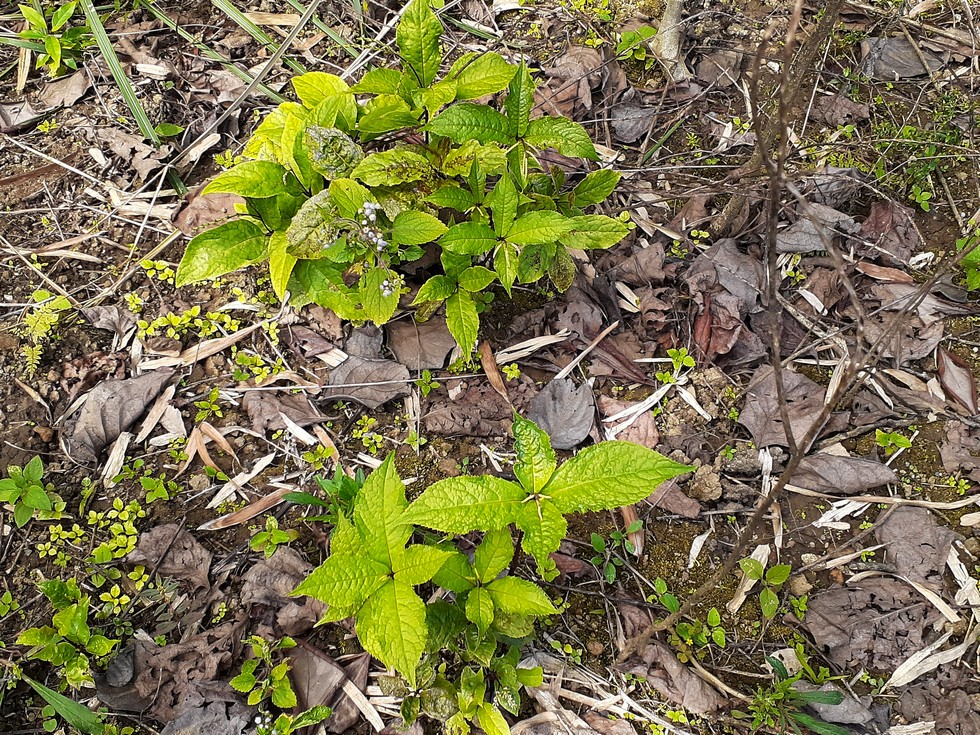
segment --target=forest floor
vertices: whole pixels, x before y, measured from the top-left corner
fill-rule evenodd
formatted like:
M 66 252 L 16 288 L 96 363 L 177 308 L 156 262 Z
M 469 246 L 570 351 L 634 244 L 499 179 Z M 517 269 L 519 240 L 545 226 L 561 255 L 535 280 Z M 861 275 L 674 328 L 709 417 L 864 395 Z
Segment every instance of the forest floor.
M 326 555 L 329 526 L 312 518 L 323 509 L 283 498 L 289 492 L 351 494 L 355 472 L 370 473 L 391 451 L 411 499 L 440 478 L 490 474 L 512 478 L 514 411 L 547 429 L 562 459 L 605 439 L 628 439 L 696 468 L 629 509 L 572 516 L 546 591 L 560 606 L 521 652 L 545 677 L 508 721 L 514 733 L 660 733 L 827 732 L 962 735 L 979 733 L 980 505 L 980 320 L 975 267 L 951 262 L 977 240 L 980 36 L 966 3 L 846 3 L 825 37 L 813 38 L 827 10 L 805 3 L 789 51 L 816 50 L 805 69 L 782 63 L 794 10 L 788 3 L 688 0 L 673 54 L 648 42 L 665 9 L 658 2 L 464 0 L 441 7 L 445 48 L 527 60 L 538 83 L 535 109 L 581 122 L 597 144 L 598 163 L 554 157 L 571 186 L 599 165 L 623 174 L 603 214 L 629 213 L 633 230 L 618 246 L 581 255 L 572 287 L 560 294 L 548 281 L 493 292 L 472 360 L 459 354 L 442 318 L 415 323 L 409 294 L 388 325 L 351 325 L 319 305 L 281 308 L 264 266 L 243 269 L 203 285 L 175 288 L 174 275 L 189 237 L 231 214 L 230 199 L 198 194 L 205 183 L 231 164 L 274 101 L 260 90 L 241 95 L 305 8 L 299 4 L 196 2 L 98 8 L 112 45 L 162 145 L 146 141 L 97 47 L 72 51 L 63 30 L 86 26 L 80 5 L 61 31 L 66 58 L 77 53 L 77 69 L 33 69 L 39 52 L 0 43 L 0 476 L 39 457 L 54 505 L 21 519 L 14 500 L 0 507 L 0 733 L 77 730 L 29 684 L 36 681 L 98 712 L 104 732 L 268 733 L 231 682 L 262 641 L 297 640 L 296 648 L 267 651 L 269 663 L 287 660 L 300 708 L 329 704 L 328 732 L 371 732 L 399 726 L 403 698 L 381 687 L 384 666 L 363 653 L 349 621 L 313 627 L 323 608 L 288 595 Z M 263 70 L 263 88 L 289 98 L 297 70 L 320 70 L 357 80 L 368 67 L 396 66 L 393 5 L 326 1 L 275 67 Z M 624 659 L 631 641 L 686 600 L 734 554 L 778 571 L 755 585 L 738 566 L 674 623 Z M 772 179 L 753 154 L 782 97 L 789 148 L 776 209 L 768 208 Z M 0 14 L 4 41 L 28 26 L 13 5 Z M 841 691 L 842 704 L 806 703 L 791 691 Z M 746 523 L 773 491 L 762 529 L 747 537 Z M 836 402 L 811 442 L 796 447 L 833 395 Z M 868 360 L 850 391 L 834 393 L 858 360 Z M 414 731 L 440 732 L 440 723 L 423 715 Z M 789 683 L 775 674 L 768 656 L 784 662 Z M 776 481 L 796 455 L 789 483 Z M 406 275 L 412 293 L 424 279 Z

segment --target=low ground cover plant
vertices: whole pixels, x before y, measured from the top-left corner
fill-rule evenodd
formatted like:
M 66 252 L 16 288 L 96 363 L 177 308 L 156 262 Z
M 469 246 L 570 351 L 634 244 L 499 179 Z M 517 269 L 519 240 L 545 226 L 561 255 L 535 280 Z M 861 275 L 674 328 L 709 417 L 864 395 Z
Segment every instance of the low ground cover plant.
M 692 470 L 640 445 L 611 440 L 584 450 L 559 467 L 547 433 L 518 415 L 514 421 L 516 483 L 492 476 L 461 476 L 435 482 L 410 504 L 391 455 L 368 477 L 353 502 L 351 512 L 338 512 L 330 544 L 330 555 L 292 594 L 313 596 L 329 605 L 322 622 L 353 617 L 362 647 L 403 677 L 387 681 L 389 691 L 403 698 L 402 715 L 409 724 L 422 712 L 445 723 L 447 733 L 467 733 L 472 722 L 493 735 L 510 732 L 500 710 L 516 714 L 520 708 L 520 688 L 541 683 L 541 669 L 519 667 L 520 648 L 534 636 L 536 622 L 560 611 L 540 586 L 514 574 L 515 542 L 511 527 L 518 529 L 521 548 L 535 559 L 538 572 L 547 579 L 555 574 L 550 557 L 566 534 L 566 514 L 615 508 L 645 499 L 660 483 Z M 461 552 L 453 539 L 484 532 L 472 555 Z M 430 582 L 442 590 L 426 603 L 416 589 Z M 411 543 L 420 527 L 443 531 L 447 536 L 421 534 L 421 542 Z
M 413 302 L 423 320 L 443 304 L 450 332 L 466 352 L 476 344 L 480 312 L 493 296 L 489 288 L 496 283 L 509 295 L 515 283 L 533 283 L 547 276 L 562 291 L 569 287 L 575 272 L 569 249 L 608 248 L 628 233 L 627 219 L 585 213 L 586 209 L 605 200 L 618 184 L 620 174 L 600 168 L 570 187 L 561 168 L 544 171 L 534 155 L 545 149 L 594 161 L 598 156 L 586 130 L 565 117 L 532 117 L 534 82 L 525 64 L 510 64 L 497 53 L 463 54 L 440 78 L 442 25 L 425 0 L 413 0 L 405 12 L 396 33 L 401 69 L 373 68 L 353 87 L 334 75 L 314 71 L 292 79 L 299 102 L 285 102 L 264 119 L 244 148 L 244 160 L 215 178 L 203 192 L 238 194 L 246 200 L 238 217 L 196 236 L 189 243 L 176 275 L 177 286 L 214 278 L 250 264 L 267 262 L 275 291 L 281 299 L 288 292 L 294 306 L 314 301 L 350 321 L 384 323 L 392 317 L 406 288 L 400 266 L 419 259 L 427 250 L 438 256 L 434 274 L 419 289 Z M 507 90 L 500 108 L 474 101 Z

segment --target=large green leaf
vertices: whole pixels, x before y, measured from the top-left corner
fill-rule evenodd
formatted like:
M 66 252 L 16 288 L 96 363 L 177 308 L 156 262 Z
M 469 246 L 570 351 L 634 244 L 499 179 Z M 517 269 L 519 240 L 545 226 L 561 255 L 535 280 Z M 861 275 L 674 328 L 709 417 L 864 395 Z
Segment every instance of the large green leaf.
M 458 147 L 451 149 L 445 156 L 440 166 L 441 171 L 448 176 L 468 177 L 472 171 L 473 163 L 477 163 L 484 176 L 489 175 L 501 174 L 506 170 L 507 160 L 505 151 L 496 143 L 482 144 L 470 139 Z M 478 193 L 482 195 L 482 186 Z
M 473 570 L 480 581 L 485 583 L 491 581 L 510 564 L 514 554 L 514 545 L 509 527 L 504 527 L 495 531 L 487 532 L 474 553 Z
M 250 137 L 243 150 L 243 155 L 248 158 L 277 162 L 281 162 L 281 153 L 282 149 L 281 142 L 285 118 L 285 114 L 282 110 L 276 109 L 269 113 L 262 121 Z
M 384 68 L 378 68 L 367 71 L 360 81 L 351 88 L 355 94 L 387 94 L 392 95 L 397 94 L 402 78 L 402 73 L 394 69 Z
M 554 243 L 571 229 L 572 225 L 571 220 L 558 212 L 550 211 L 531 211 L 518 218 L 509 229 L 506 234 L 506 240 L 517 245 L 524 245 Z
M 179 265 L 175 281 L 177 287 L 220 276 L 259 260 L 265 256 L 267 247 L 267 237 L 259 226 L 247 219 L 237 219 L 219 225 L 196 236 L 189 242 Z
M 358 164 L 350 176 L 359 179 L 369 186 L 393 185 L 417 181 L 430 174 L 432 169 L 427 160 L 419 154 L 403 149 L 397 149 L 371 154 Z
M 452 80 L 444 80 L 427 87 L 412 92 L 416 108 L 424 108 L 431 119 L 443 107 L 453 101 L 456 97 L 456 83 Z
M 553 614 L 558 612 L 542 589 L 531 582 L 512 576 L 506 576 L 489 583 L 486 588 L 490 594 L 496 607 L 510 614 L 539 616 Z
M 257 216 L 262 222 L 266 229 L 270 231 L 285 230 L 292 218 L 307 198 L 282 194 L 271 197 L 250 199 L 247 203 L 249 213 Z
M 395 217 L 392 228 L 392 237 L 396 243 L 404 245 L 421 245 L 434 241 L 446 233 L 448 228 L 437 218 L 430 214 L 415 210 L 404 210 Z
M 296 263 L 288 287 L 293 296 L 293 305 L 301 305 L 312 301 L 333 311 L 343 319 L 363 322 L 366 318 L 356 301 L 352 298 L 349 288 L 344 284 L 342 266 L 325 259 L 318 260 L 301 260 Z
M 482 266 L 472 266 L 467 268 L 459 275 L 458 279 L 459 287 L 472 293 L 480 292 L 487 288 L 498 276 L 495 272 Z
M 426 637 L 426 606 L 410 585 L 398 580 L 390 580 L 366 601 L 356 616 L 356 633 L 365 649 L 388 666 L 395 668 L 414 688 L 416 684 L 416 668 L 425 649 Z
M 505 719 L 497 707 L 496 708 L 492 703 L 484 702 L 478 706 L 477 719 L 481 729 L 488 735 L 509 735 L 510 729 Z
M 100 735 L 104 730 L 104 725 L 98 715 L 79 703 L 65 696 L 22 674 L 21 676 L 47 703 L 51 705 L 62 718 L 76 729 L 87 735 Z
M 632 504 L 644 499 L 654 492 L 660 484 L 674 477 L 693 471 L 692 467 L 675 462 L 654 451 L 633 443 L 620 441 L 607 441 L 583 450 L 557 470 L 545 490 L 562 513 L 610 509 Z
M 382 267 L 377 267 L 369 270 L 361 278 L 359 284 L 360 296 L 365 315 L 378 326 L 386 324 L 391 318 L 398 305 L 400 294 L 400 277 L 392 270 Z
M 374 559 L 386 565 L 390 569 L 394 568 L 395 559 L 403 555 L 405 545 L 412 534 L 412 528 L 404 522 L 403 514 L 408 505 L 403 484 L 397 473 L 394 463 L 394 453 L 390 453 L 378 468 L 369 475 L 357 496 L 354 508 L 354 521 L 365 542 L 365 551 Z
M 458 290 L 447 299 L 445 305 L 447 326 L 450 332 L 464 354 L 468 355 L 475 347 L 479 330 L 479 317 L 474 300 L 468 292 L 463 290 Z
M 512 286 L 517 277 L 518 272 L 519 252 L 515 245 L 505 241 L 499 245 L 494 256 L 494 269 L 500 281 L 508 295 L 510 295 Z
M 456 69 L 456 64 L 450 71 L 448 78 L 454 79 L 456 83 L 456 98 L 462 100 L 473 99 L 498 92 L 507 87 L 517 71 L 517 67 L 509 63 L 497 53 L 491 52 L 480 55 Z
M 418 112 L 413 112 L 407 103 L 399 97 L 394 95 L 383 95 L 373 100 L 366 106 L 364 115 L 358 120 L 357 126 L 361 133 L 369 135 L 378 135 L 418 125 Z
M 472 194 L 468 191 L 456 185 L 448 185 L 437 190 L 427 197 L 425 201 L 429 202 L 439 207 L 444 207 L 453 209 L 459 212 L 465 212 L 475 206 L 476 202 Z
M 447 561 L 455 552 L 434 547 L 416 544 L 406 548 L 404 555 L 397 559 L 393 567 L 395 579 L 414 586 L 427 582 L 433 578 Z
M 277 297 L 282 300 L 286 291 L 289 280 L 298 258 L 287 252 L 287 242 L 285 231 L 279 230 L 273 233 L 269 240 L 269 263 L 271 284 Z
M 338 237 L 340 233 L 337 217 L 338 213 L 337 208 L 332 199 L 331 190 L 327 189 L 320 192 L 306 201 L 295 214 L 286 230 L 287 245 L 288 251 L 298 258 L 315 258 L 320 257 L 324 249 L 330 246 Z
M 464 102 L 450 106 L 434 118 L 426 127 L 431 133 L 448 138 L 457 143 L 473 140 L 483 144 L 494 142 L 502 144 L 508 144 L 514 142 L 507 117 L 486 105 Z
M 414 75 L 420 86 L 427 87 L 433 82 L 437 74 L 442 60 L 439 43 L 443 30 L 442 25 L 429 5 L 428 0 L 412 0 L 403 15 L 396 32 L 396 40 L 403 67 Z
M 350 91 L 348 84 L 339 77 L 328 73 L 315 71 L 293 77 L 292 82 L 295 91 L 305 107 L 312 109 L 329 97 L 346 93 Z
M 509 174 L 505 173 L 500 178 L 492 191 L 485 199 L 485 203 L 491 210 L 493 217 L 493 227 L 497 235 L 503 236 L 515 221 L 520 200 L 520 196 L 512 178 Z
M 484 476 L 447 478 L 432 484 L 411 505 L 403 516 L 403 522 L 420 525 L 450 533 L 461 534 L 476 530 L 489 531 L 502 528 L 513 521 L 526 495 L 522 488 L 514 483 L 489 475 Z
M 549 555 L 557 550 L 567 531 L 567 524 L 561 512 L 548 499 L 537 502 L 529 502 L 522 505 L 515 522 L 524 533 L 522 548 L 536 559 L 539 569 L 544 567 Z
M 440 246 L 445 250 L 462 255 L 479 255 L 490 251 L 497 242 L 497 237 L 491 228 L 483 223 L 475 222 L 464 222 L 452 226 L 439 240 Z
M 341 608 L 355 608 L 363 603 L 391 578 L 391 569 L 383 563 L 362 555 L 352 556 L 337 554 L 332 554 L 291 592 L 292 596 L 309 596 L 333 606 Z
M 562 155 L 579 157 L 591 160 L 597 160 L 598 156 L 588 133 L 581 125 L 563 117 L 543 117 L 530 121 L 524 137 L 527 143 L 537 148 L 554 148 Z
M 552 476 L 557 465 L 556 455 L 552 447 L 548 434 L 531 421 L 515 415 L 512 431 L 515 439 L 515 450 L 517 458 L 514 467 L 515 475 L 528 494 L 538 493 L 548 482 Z
M 629 232 L 629 226 L 621 220 L 602 215 L 585 215 L 570 218 L 571 229 L 560 238 L 561 243 L 568 247 L 580 249 L 603 249 L 611 247 L 621 241 Z
M 456 284 L 455 280 L 447 276 L 441 275 L 436 275 L 427 280 L 421 287 L 416 297 L 413 302 L 413 305 L 431 302 L 443 301 L 454 293 L 456 289 Z
M 271 161 L 258 160 L 243 162 L 220 174 L 202 190 L 202 194 L 217 193 L 230 193 L 249 198 L 259 198 L 275 196 L 282 193 L 295 195 L 301 193 L 294 181 L 287 187 L 288 177 L 292 176 L 282 164 Z
M 527 69 L 526 64 L 522 62 L 508 87 L 508 94 L 504 103 L 504 107 L 511 126 L 511 130 L 516 133 L 516 137 L 523 137 L 527 131 L 530 120 L 530 114 L 534 104 L 534 94 L 535 84 Z
M 328 190 L 331 202 L 336 206 L 337 214 L 348 219 L 355 220 L 359 217 L 360 211 L 365 203 L 373 200 L 369 191 L 359 183 L 349 178 L 338 178 L 330 182 Z
M 600 203 L 606 199 L 615 189 L 621 177 L 619 172 L 608 169 L 601 169 L 590 173 L 574 188 L 574 204 L 578 207 L 584 207 Z
M 433 575 L 432 580 L 438 586 L 458 594 L 465 592 L 473 588 L 477 581 L 475 577 L 473 568 L 465 555 L 459 552 L 453 552 L 451 556 L 445 561 L 440 569 Z

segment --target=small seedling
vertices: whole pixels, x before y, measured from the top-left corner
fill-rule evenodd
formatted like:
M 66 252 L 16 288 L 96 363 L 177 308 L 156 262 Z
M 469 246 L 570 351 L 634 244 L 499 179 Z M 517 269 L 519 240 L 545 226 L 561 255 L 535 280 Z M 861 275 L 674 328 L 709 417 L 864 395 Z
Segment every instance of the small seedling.
M 440 383 L 434 380 L 430 370 L 427 369 L 422 371 L 421 375 L 419 380 L 415 381 L 415 384 L 419 389 L 423 397 L 427 397 L 431 391 L 440 387 Z
M 263 553 L 266 558 L 270 558 L 279 546 L 287 544 L 298 538 L 299 534 L 295 529 L 283 530 L 279 527 L 278 520 L 273 516 L 269 516 L 266 522 L 265 529 L 256 533 L 251 539 L 249 544 L 251 549 Z
M 54 493 L 54 484 L 42 482 L 44 470 L 42 459 L 36 456 L 25 467 L 11 466 L 7 468 L 8 478 L 0 480 L 0 502 L 7 503 L 13 508 L 13 515 L 16 525 L 22 529 L 32 518 L 57 519 L 66 505 L 59 496 Z
M 280 660 L 282 651 L 295 647 L 295 641 L 287 636 L 275 642 L 270 642 L 259 636 L 254 635 L 243 641 L 251 646 L 253 657 L 242 662 L 241 673 L 230 681 L 230 685 L 237 691 L 247 695 L 247 701 L 250 706 L 255 706 L 269 698 L 273 705 L 281 709 L 289 709 L 296 706 L 297 699 L 288 676 L 289 664 L 288 660 Z
M 876 444 L 884 449 L 886 456 L 893 455 L 899 448 L 906 449 L 911 447 L 912 443 L 910 439 L 897 431 L 887 432 L 880 429 L 876 429 L 875 434 L 875 440 Z
M 616 530 L 611 533 L 608 545 L 602 536 L 596 533 L 591 533 L 591 543 L 596 555 L 592 557 L 591 562 L 602 570 L 603 576 L 608 583 L 612 584 L 617 576 L 617 569 L 623 566 L 624 561 L 616 552 L 621 549 L 630 554 L 636 554 L 635 547 L 628 535 L 639 531 L 643 525 L 642 520 L 634 520 L 624 532 Z
M 747 578 L 762 583 L 763 588 L 759 594 L 759 603 L 764 616 L 768 619 L 773 618 L 778 610 L 779 604 L 777 592 L 790 576 L 792 569 L 791 565 L 785 564 L 776 565 L 766 570 L 760 561 L 749 557 L 740 560 L 739 565 Z
M 657 63 L 656 58 L 651 51 L 648 43 L 657 33 L 656 29 L 648 25 L 641 25 L 635 29 L 626 31 L 620 34 L 616 48 L 617 60 L 633 60 L 641 63 L 647 71 Z

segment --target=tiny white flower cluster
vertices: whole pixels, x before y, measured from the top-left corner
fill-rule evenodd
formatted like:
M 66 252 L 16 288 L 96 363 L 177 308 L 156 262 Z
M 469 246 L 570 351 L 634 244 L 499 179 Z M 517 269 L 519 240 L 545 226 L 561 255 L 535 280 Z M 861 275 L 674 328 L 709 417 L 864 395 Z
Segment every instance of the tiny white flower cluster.
M 273 730 L 273 717 L 267 712 L 261 711 L 254 717 L 254 722 L 256 725 L 258 735 L 270 735 Z
M 388 297 L 392 295 L 396 286 L 397 285 L 386 279 L 380 284 L 381 292 L 384 297 Z
M 380 231 L 373 226 L 376 222 L 377 218 L 377 211 L 381 208 L 379 204 L 369 201 L 364 203 L 359 211 L 363 237 L 371 244 L 374 245 L 377 251 L 381 252 L 388 246 L 388 242 L 384 239 Z

